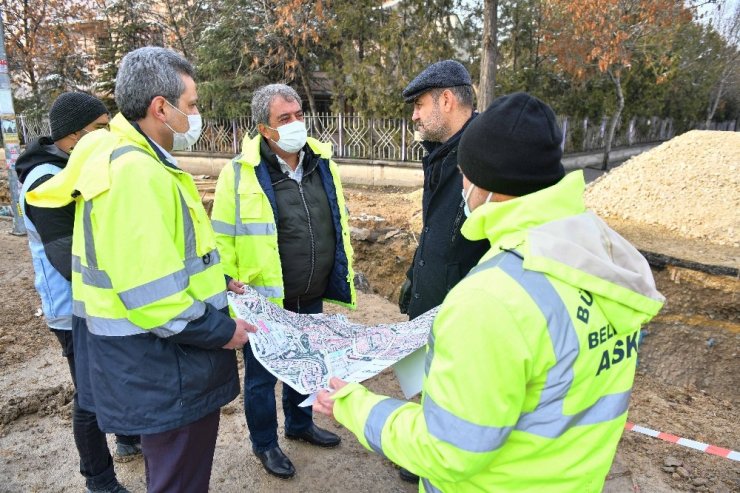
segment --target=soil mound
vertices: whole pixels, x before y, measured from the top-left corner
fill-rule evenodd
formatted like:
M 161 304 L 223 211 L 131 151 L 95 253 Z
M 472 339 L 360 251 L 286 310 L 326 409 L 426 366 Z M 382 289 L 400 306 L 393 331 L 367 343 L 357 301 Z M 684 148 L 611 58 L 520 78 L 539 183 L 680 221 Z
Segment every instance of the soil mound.
M 720 245 L 740 247 L 740 217 L 736 212 L 740 207 L 740 133 L 711 131 L 691 131 L 637 156 L 593 182 L 586 191 L 586 205 L 603 217 L 623 219 L 650 226 L 660 226 L 685 238 L 699 239 Z

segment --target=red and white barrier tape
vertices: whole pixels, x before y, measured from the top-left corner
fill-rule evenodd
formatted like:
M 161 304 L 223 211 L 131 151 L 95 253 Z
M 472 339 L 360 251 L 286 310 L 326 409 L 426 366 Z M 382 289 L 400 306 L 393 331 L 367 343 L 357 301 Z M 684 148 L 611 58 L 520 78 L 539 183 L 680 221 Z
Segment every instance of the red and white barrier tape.
M 687 447 L 710 454 L 730 459 L 736 461 L 740 461 L 740 452 L 703 443 L 662 432 L 643 427 L 630 422 L 625 423 L 625 429 L 660 439 L 671 443 L 675 443 Z

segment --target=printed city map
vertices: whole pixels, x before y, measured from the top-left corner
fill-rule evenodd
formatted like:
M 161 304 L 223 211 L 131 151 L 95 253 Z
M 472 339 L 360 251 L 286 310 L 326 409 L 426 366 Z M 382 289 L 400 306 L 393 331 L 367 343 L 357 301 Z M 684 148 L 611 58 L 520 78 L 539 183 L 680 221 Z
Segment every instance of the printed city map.
M 375 375 L 426 344 L 437 309 L 432 310 L 409 322 L 368 326 L 350 322 L 344 315 L 301 315 L 285 310 L 270 302 L 248 285 L 244 294 L 227 293 L 230 305 L 236 316 L 258 327 L 257 333 L 250 335 L 252 350 L 258 361 L 275 376 L 302 394 L 312 394 L 328 386 L 329 378 L 335 376 L 350 382 L 360 382 Z

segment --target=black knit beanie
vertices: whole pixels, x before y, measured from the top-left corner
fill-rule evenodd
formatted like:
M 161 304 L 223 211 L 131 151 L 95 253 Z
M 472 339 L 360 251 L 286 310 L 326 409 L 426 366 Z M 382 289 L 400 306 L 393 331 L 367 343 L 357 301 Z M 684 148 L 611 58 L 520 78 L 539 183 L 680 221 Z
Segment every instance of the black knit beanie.
M 528 94 L 520 92 L 498 98 L 481 114 L 470 123 L 462 135 L 458 150 L 458 163 L 466 177 L 474 184 L 488 191 L 514 196 L 520 196 L 535 192 L 557 183 L 564 175 L 564 169 L 561 163 L 562 152 L 561 148 L 562 134 L 553 111 L 547 104 Z
M 81 92 L 68 92 L 60 95 L 53 103 L 49 113 L 52 140 L 56 141 L 82 129 L 102 115 L 109 113 L 103 102 L 91 95 Z

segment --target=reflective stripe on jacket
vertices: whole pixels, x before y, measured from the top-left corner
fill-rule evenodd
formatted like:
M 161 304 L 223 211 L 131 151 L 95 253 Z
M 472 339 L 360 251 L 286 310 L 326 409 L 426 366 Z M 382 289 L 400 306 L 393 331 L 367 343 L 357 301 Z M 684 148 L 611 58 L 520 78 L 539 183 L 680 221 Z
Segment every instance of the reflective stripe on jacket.
M 220 349 L 234 334 L 234 322 L 226 314 L 225 282 L 213 232 L 191 175 L 162 163 L 147 138 L 120 114 L 111 121 L 111 131 L 97 131 L 83 138 L 76 147 L 65 170 L 28 194 L 29 202 L 42 207 L 69 201 L 72 190 L 77 199 L 73 244 L 72 282 L 74 315 L 85 318 L 89 332 L 85 346 L 95 410 L 102 431 L 129 434 L 149 434 L 173 429 L 195 421 L 233 400 L 240 391 L 234 351 Z
M 502 491 L 600 492 L 622 432 L 635 370 L 639 330 L 662 306 L 663 298 L 656 290 L 648 264 L 638 251 L 583 207 L 583 177 L 575 172 L 548 189 L 505 202 L 485 204 L 475 209 L 464 225 L 464 234 L 472 240 L 489 238 L 492 248 L 475 269 L 450 292 L 436 317 L 427 348 L 426 374 L 421 405 L 374 395 L 358 384 L 350 384 L 336 393 L 335 416 L 366 446 L 422 477 L 420 491 L 437 492 Z
M 226 274 L 251 286 L 277 304 L 282 306 L 284 296 L 282 268 L 278 246 L 274 192 L 266 165 L 260 155 L 261 135 L 251 139 L 245 136 L 242 146 L 243 152 L 222 169 L 217 183 L 212 213 L 212 222 Z M 309 138 L 308 145 L 321 159 L 318 166 L 329 201 L 335 228 L 336 240 L 336 253 L 324 300 L 353 308 L 356 302 L 352 261 L 353 251 L 351 246 L 347 213 L 338 170 L 331 158 L 331 146 Z
M 63 169 L 52 164 L 41 164 L 32 169 L 26 177 L 20 193 L 20 204 L 27 233 L 35 275 L 34 282 L 35 287 L 41 299 L 43 312 L 48 326 L 53 329 L 60 330 L 71 330 L 72 306 L 72 294 L 70 282 L 58 271 L 52 265 L 45 252 L 43 243 L 35 226 L 26 214 L 25 203 L 25 196 L 31 186 L 40 178 L 46 175 L 55 175 Z

